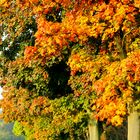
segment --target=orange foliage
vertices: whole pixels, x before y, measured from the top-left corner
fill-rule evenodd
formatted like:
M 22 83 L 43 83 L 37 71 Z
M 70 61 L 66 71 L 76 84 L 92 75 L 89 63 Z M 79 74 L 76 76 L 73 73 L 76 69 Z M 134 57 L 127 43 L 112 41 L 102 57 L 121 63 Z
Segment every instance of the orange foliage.
M 37 24 L 37 30 L 35 34 L 35 42 L 34 46 L 27 46 L 24 50 L 24 58 L 18 58 L 8 64 L 9 81 L 7 84 L 8 92 L 4 93 L 4 99 L 2 100 L 3 118 L 7 121 L 17 120 L 22 122 L 30 122 L 28 116 L 33 116 L 32 121 L 35 127 L 34 137 L 37 139 L 42 136 L 43 136 L 55 133 L 59 134 L 59 131 L 55 130 L 42 129 L 42 133 L 39 134 L 39 126 L 41 117 L 45 115 L 50 118 L 52 126 L 60 126 L 62 120 L 67 124 L 66 121 L 71 113 L 67 110 L 63 111 L 63 108 L 57 116 L 57 112 L 53 106 L 56 100 L 49 99 L 49 91 L 43 89 L 43 88 L 47 89 L 52 83 L 48 83 L 51 81 L 58 85 L 63 86 L 60 79 L 55 83 L 54 76 L 58 72 L 51 73 L 54 65 L 59 63 L 64 62 L 69 68 L 70 77 L 68 77 L 68 85 L 71 87 L 74 100 L 82 96 L 89 99 L 91 105 L 86 108 L 90 108 L 91 112 L 89 113 L 90 117 L 98 119 L 102 121 L 106 120 L 107 122 L 117 126 L 122 124 L 124 117 L 128 114 L 127 104 L 132 103 L 135 99 L 134 93 L 140 91 L 134 87 L 139 84 L 140 78 L 140 35 L 139 16 L 140 0 L 107 0 L 52 0 L 25 0 L 21 1 L 17 0 L 10 2 L 8 0 L 4 0 L 0 3 L 0 7 L 3 11 L 3 15 L 0 19 L 0 24 L 6 24 L 7 22 L 7 30 L 11 31 L 11 27 L 15 26 L 15 24 L 24 28 L 26 21 L 30 21 L 30 17 L 34 18 Z M 16 75 L 17 70 L 19 75 L 19 83 L 15 87 Z M 5 9 L 5 7 L 9 7 L 12 13 L 17 16 L 10 17 L 11 15 Z M 75 123 L 81 112 L 76 116 L 71 116 L 71 117 Z M 22 14 L 17 12 L 20 9 L 24 10 L 23 17 L 19 18 Z M 26 88 L 30 86 L 38 88 L 30 92 L 32 88 L 28 90 Z M 15 36 L 18 36 L 22 30 L 21 28 L 20 30 L 16 31 Z M 11 3 L 16 7 L 16 10 L 12 8 Z M 55 98 L 58 93 L 53 93 Z M 25 71 L 25 75 L 21 74 Z M 28 74 L 29 78 L 25 78 Z M 18 85 L 20 82 L 23 85 Z M 23 23 L 25 17 L 27 17 Z M 38 118 L 35 116 L 41 116 Z

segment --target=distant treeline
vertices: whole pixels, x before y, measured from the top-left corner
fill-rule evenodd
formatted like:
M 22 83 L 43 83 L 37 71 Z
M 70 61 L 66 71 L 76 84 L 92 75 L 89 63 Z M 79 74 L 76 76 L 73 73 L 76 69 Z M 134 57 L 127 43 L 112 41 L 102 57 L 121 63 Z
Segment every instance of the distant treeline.
M 2 121 L 4 120 L 0 120 L 0 140 L 24 140 L 24 138 L 22 137 L 17 137 L 12 133 L 13 123 L 9 123 L 7 124 Z

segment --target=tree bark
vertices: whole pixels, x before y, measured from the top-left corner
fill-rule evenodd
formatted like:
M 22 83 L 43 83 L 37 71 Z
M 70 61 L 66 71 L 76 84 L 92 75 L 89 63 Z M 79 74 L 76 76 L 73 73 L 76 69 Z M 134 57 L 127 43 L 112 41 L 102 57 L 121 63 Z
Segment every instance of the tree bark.
M 89 140 L 99 140 L 99 133 L 98 122 L 95 120 L 90 120 L 88 128 L 89 128 Z
M 136 111 L 134 111 L 131 113 L 130 114 L 128 117 L 128 140 L 140 140 L 140 114 Z

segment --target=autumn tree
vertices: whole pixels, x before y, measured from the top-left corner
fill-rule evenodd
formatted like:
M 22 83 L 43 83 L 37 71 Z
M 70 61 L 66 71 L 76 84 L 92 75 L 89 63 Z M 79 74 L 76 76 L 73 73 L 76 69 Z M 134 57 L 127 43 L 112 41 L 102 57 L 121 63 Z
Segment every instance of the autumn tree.
M 98 121 L 106 123 L 107 125 L 111 124 L 115 126 L 120 126 L 132 110 L 139 110 L 140 106 L 140 98 L 139 100 L 140 89 L 140 4 L 139 0 L 28 0 L 10 0 L 0 0 L 0 9 L 1 15 L 0 19 L 1 47 L 1 64 L 0 66 L 1 84 L 4 90 L 3 95 L 3 100 L 1 100 L 1 106 L 3 110 L 2 118 L 7 122 L 16 122 L 13 131 L 18 135 L 24 134 L 29 140 L 34 139 L 40 140 L 53 139 L 86 139 L 88 136 L 88 125 L 93 121 L 98 122 Z

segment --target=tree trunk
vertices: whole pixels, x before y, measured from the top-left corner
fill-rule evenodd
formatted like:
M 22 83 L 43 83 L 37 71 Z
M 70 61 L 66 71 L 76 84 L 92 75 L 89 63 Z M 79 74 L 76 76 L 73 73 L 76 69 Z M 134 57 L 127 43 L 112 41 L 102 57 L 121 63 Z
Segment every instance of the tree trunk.
M 128 117 L 128 140 L 140 140 L 140 114 L 136 111 L 134 111 L 131 113 L 130 114 Z
M 89 128 L 89 140 L 99 140 L 99 136 L 98 123 L 96 120 L 90 120 L 88 128 Z

